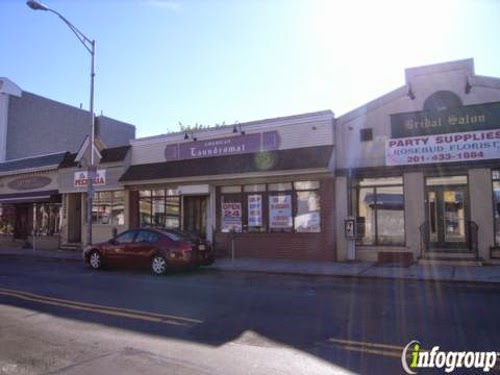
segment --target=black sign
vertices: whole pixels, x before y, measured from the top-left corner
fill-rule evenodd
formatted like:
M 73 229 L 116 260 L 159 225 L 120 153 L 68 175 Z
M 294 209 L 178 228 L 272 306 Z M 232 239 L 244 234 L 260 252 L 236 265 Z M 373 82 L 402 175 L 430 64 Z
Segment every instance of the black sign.
M 500 128 L 500 102 L 475 105 L 465 106 L 444 111 L 426 111 L 392 114 L 391 121 L 392 138 L 400 138 L 424 135 L 463 132 L 494 129 Z
M 36 189 L 44 187 L 48 185 L 52 182 L 51 178 L 43 176 L 28 176 L 26 177 L 21 177 L 9 182 L 7 185 L 10 189 L 15 190 L 29 190 Z

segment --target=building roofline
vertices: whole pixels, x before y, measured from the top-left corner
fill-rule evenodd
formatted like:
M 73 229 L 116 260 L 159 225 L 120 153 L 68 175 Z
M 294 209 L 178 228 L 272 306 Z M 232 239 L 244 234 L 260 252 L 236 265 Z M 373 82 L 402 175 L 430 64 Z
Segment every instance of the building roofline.
M 475 75 L 474 70 L 474 62 L 473 58 L 452 61 L 426 65 L 415 67 L 405 69 L 405 80 L 406 84 L 410 84 L 413 79 L 418 76 L 436 74 L 453 71 L 465 71 L 468 75 L 473 76 Z
M 250 131 L 249 127 L 253 130 L 257 130 L 261 127 L 268 127 L 271 122 L 275 126 L 285 126 L 290 124 L 291 122 L 301 120 L 308 121 L 312 121 L 323 118 L 334 118 L 334 113 L 330 110 L 324 110 L 322 111 L 318 111 L 294 115 L 244 122 L 237 122 L 230 124 L 199 129 L 200 130 L 193 130 L 197 134 L 217 133 L 223 130 L 231 129 L 235 126 L 243 128 Z M 169 133 L 130 140 L 130 145 L 138 144 L 162 142 L 167 139 L 171 139 L 177 137 L 182 140 L 186 130 L 179 130 L 179 131 Z M 187 130 L 189 134 L 191 130 Z
M 474 75 L 474 59 L 466 59 L 440 63 L 405 69 L 405 77 L 406 85 L 402 86 L 344 114 L 337 118 L 337 125 L 341 125 L 389 103 L 396 99 L 404 97 L 408 95 L 408 90 L 412 80 L 418 76 L 442 73 L 453 71 L 462 71 L 469 77 L 469 82 L 472 86 L 485 87 L 500 89 L 500 78 L 494 77 Z
M 9 95 L 20 97 L 22 94 L 22 89 L 12 81 L 9 79 L 5 77 L 0 77 L 0 94 L 4 94 Z

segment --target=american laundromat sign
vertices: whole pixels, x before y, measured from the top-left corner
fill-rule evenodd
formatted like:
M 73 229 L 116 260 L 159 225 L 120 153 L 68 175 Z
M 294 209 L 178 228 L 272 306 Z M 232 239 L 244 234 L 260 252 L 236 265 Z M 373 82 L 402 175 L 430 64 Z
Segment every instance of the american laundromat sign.
M 166 161 L 204 158 L 220 156 L 227 156 L 275 150 L 279 148 L 280 141 L 280 137 L 277 131 L 266 132 L 221 138 L 204 140 L 197 139 L 196 141 L 190 140 L 184 143 L 167 145 L 164 153 Z
M 401 138 L 436 134 L 465 132 L 495 129 L 500 127 L 500 102 L 477 105 L 464 106 L 440 112 L 425 111 L 393 114 L 391 116 L 391 124 L 392 138 Z

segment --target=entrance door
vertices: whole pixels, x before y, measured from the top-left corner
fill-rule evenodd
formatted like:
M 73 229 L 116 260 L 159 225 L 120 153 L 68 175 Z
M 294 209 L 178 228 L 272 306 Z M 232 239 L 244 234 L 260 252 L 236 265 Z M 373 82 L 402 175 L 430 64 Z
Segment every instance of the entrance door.
M 81 194 L 69 194 L 68 199 L 68 243 L 81 243 L 81 222 L 82 224 L 81 215 Z
M 183 229 L 194 234 L 196 234 L 203 238 L 206 238 L 207 213 L 208 201 L 208 196 L 184 196 L 183 209 Z
M 14 239 L 27 239 L 31 233 L 33 228 L 33 204 L 19 204 L 15 206 L 16 211 L 16 215 L 14 231 Z
M 427 211 L 429 226 L 429 244 L 431 250 L 456 250 L 461 249 L 465 250 L 468 246 L 469 230 L 468 220 L 469 216 L 467 186 L 427 186 Z

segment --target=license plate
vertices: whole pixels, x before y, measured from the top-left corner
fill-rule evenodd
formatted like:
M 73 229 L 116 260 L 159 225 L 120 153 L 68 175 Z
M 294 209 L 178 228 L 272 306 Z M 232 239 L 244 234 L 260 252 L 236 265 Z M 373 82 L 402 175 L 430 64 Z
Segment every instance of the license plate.
M 202 251 L 206 250 L 206 249 L 205 245 L 199 245 L 198 248 L 198 250 Z

